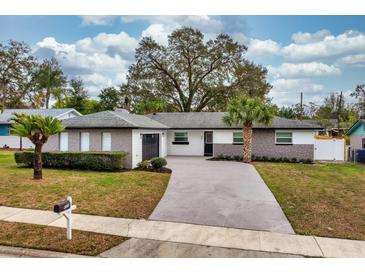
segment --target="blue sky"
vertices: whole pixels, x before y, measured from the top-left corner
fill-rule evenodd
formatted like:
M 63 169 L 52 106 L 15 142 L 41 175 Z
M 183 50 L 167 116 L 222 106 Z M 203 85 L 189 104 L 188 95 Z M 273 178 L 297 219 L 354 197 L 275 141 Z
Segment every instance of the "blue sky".
M 160 43 L 166 43 L 167 35 L 176 28 L 183 26 L 190 26 L 201 29 L 207 39 L 214 38 L 218 33 L 225 32 L 248 47 L 246 58 L 269 68 L 268 79 L 274 87 L 270 94 L 274 102 L 280 105 L 290 105 L 298 102 L 300 91 L 304 93 L 305 102 L 311 101 L 320 103 L 324 96 L 332 92 L 344 91 L 347 96 L 357 84 L 365 82 L 365 16 L 0 16 L 0 41 L 11 39 L 20 40 L 29 44 L 40 59 L 55 56 L 59 61 L 69 77 L 81 77 L 94 98 L 103 87 L 124 83 L 128 67 L 133 61 L 135 49 L 141 37 L 145 35 L 151 36 Z

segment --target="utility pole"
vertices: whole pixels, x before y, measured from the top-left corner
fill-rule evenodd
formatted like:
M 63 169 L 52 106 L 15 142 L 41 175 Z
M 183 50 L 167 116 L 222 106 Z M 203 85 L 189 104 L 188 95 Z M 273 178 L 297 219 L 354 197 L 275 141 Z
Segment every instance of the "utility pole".
M 343 95 L 342 91 L 341 91 L 339 96 L 336 116 L 337 120 L 337 125 L 338 135 L 340 135 L 340 118 L 342 110 Z
M 301 92 L 300 95 L 300 120 L 302 120 L 303 112 L 303 92 Z

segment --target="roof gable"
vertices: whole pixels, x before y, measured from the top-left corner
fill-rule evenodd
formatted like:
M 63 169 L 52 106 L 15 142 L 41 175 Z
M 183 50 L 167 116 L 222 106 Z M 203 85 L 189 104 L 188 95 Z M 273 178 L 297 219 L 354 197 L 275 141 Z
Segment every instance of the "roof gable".
M 239 129 L 243 127 L 239 125 L 233 126 L 229 126 L 223 122 L 223 118 L 226 112 L 176 112 L 174 113 L 159 113 L 149 114 L 148 116 L 153 119 L 169 127 L 175 129 L 198 129 L 202 128 L 211 129 L 228 129 L 230 128 Z M 260 124 L 254 123 L 253 128 L 266 128 L 289 129 L 322 129 L 323 127 L 314 121 L 303 121 L 283 118 L 281 117 L 275 117 L 271 125 L 267 126 Z
M 166 126 L 148 117 L 142 115 L 132 114 L 122 111 L 104 111 L 100 112 L 91 114 L 78 117 L 75 117 L 65 120 L 64 123 L 67 128 L 167 128 Z
M 13 113 L 16 113 L 30 115 L 40 115 L 45 117 L 50 116 L 54 118 L 58 118 L 58 117 L 71 112 L 75 113 L 77 115 L 82 115 L 74 109 L 72 108 L 59 108 L 57 109 L 6 109 L 1 113 L 0 114 L 0 122 L 5 123 L 9 123 L 14 117 Z
M 354 123 L 346 133 L 346 135 L 359 134 L 365 134 L 365 121 L 364 119 L 360 119 Z

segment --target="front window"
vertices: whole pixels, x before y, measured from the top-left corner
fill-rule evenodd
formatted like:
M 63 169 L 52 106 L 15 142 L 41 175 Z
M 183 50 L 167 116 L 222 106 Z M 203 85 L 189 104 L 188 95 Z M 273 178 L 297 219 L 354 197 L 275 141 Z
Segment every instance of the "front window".
M 276 132 L 276 144 L 292 144 L 292 132 Z
M 90 149 L 90 142 L 89 133 L 87 132 L 81 132 L 80 137 L 81 140 L 79 141 L 81 142 L 80 146 L 80 150 L 83 151 L 89 151 Z
M 188 133 L 186 132 L 175 132 L 174 135 L 174 142 L 188 142 Z
M 233 143 L 242 144 L 243 142 L 243 136 L 242 132 L 234 132 L 233 135 Z

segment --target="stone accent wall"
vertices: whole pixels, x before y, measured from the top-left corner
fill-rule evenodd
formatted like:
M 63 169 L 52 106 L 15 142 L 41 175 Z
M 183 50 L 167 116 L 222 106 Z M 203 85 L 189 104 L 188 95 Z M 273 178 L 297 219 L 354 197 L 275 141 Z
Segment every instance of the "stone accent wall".
M 132 129 L 71 129 L 67 129 L 66 132 L 68 132 L 68 141 L 69 151 L 80 151 L 80 136 L 81 132 L 89 132 L 90 136 L 90 151 L 102 151 L 102 132 L 111 132 L 111 151 L 123 151 L 128 152 L 126 159 L 126 167 L 131 169 L 132 165 Z M 44 146 L 43 151 L 59 151 L 59 135 L 54 135 L 49 138 L 48 142 Z
M 275 143 L 275 130 L 269 129 L 253 129 L 253 135 L 252 154 L 256 156 L 265 156 L 271 158 L 285 158 L 310 159 L 314 160 L 314 145 L 310 144 L 277 145 Z M 220 154 L 233 156 L 238 155 L 242 156 L 242 145 L 224 144 L 214 144 L 213 151 L 215 157 Z

